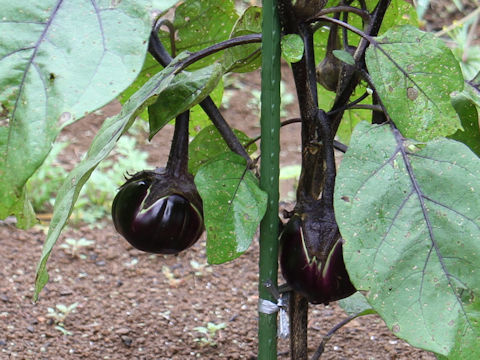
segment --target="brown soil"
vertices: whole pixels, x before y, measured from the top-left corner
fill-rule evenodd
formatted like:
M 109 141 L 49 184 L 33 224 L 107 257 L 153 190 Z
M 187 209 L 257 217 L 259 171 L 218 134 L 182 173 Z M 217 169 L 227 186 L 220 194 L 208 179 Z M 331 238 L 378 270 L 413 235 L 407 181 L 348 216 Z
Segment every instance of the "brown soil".
M 228 264 L 213 266 L 206 265 L 204 238 L 190 249 L 177 256 L 149 255 L 134 249 L 115 232 L 109 219 L 105 219 L 101 228 L 92 228 L 87 225 L 66 228 L 58 243 L 67 238 L 84 238 L 95 241 L 94 245 L 84 248 L 75 256 L 57 246 L 54 250 L 48 266 L 51 279 L 36 304 L 32 303 L 35 269 L 45 237 L 46 225 L 40 225 L 28 231 L 17 230 L 9 221 L 0 223 L 0 359 L 156 359 L 255 359 L 257 346 L 257 278 L 258 244 L 255 240 L 250 249 L 238 259 Z M 432 354 L 415 349 L 392 335 L 379 317 L 371 315 L 353 321 L 339 331 L 327 344 L 323 359 L 435 359 Z M 230 100 L 230 105 L 223 113 L 231 124 L 252 136 L 259 133 L 258 115 L 246 106 L 252 89 L 259 87 L 259 74 L 255 73 L 237 77 L 236 83 L 239 89 Z M 70 127 L 60 137 L 72 140 L 62 159 L 70 166 L 79 160 L 104 117 L 118 112 L 120 105 L 113 103 L 104 108 L 101 114 L 92 115 Z M 329 329 L 347 316 L 334 302 L 328 306 L 318 305 L 310 307 L 309 322 L 309 350 L 311 355 Z M 282 130 L 281 165 L 299 163 L 299 124 L 294 124 Z M 159 165 L 166 161 L 173 127 L 168 126 L 149 144 L 140 144 L 149 153 L 151 163 Z M 196 340 L 203 335 L 194 328 L 207 326 L 207 322 L 227 324 L 225 328 L 217 332 L 216 345 L 202 345 Z M 63 328 L 68 335 L 57 329 L 54 320 L 49 315 L 48 309 L 60 304 L 70 305 L 74 303 L 79 305 L 65 318 Z M 279 339 L 279 359 L 288 359 L 288 341 Z M 283 182 L 281 189 L 282 199 L 293 188 L 292 182 Z M 287 70 L 285 74 L 288 90 L 294 92 L 290 75 Z M 296 104 L 287 108 L 290 117 L 297 116 Z

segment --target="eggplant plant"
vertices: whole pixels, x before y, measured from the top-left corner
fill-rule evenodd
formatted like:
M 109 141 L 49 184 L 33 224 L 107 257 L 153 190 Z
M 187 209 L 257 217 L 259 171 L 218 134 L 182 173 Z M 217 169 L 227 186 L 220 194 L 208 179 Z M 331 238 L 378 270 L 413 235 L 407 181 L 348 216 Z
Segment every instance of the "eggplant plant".
M 61 129 L 118 97 L 123 104 L 120 113 L 105 120 L 84 159 L 70 172 L 58 192 L 49 231 L 38 263 L 34 299 L 48 282 L 47 261 L 82 188 L 97 165 L 110 154 L 118 140 L 139 117 L 149 118 L 149 141 L 169 122 L 175 120 L 175 131 L 166 168 L 147 169 L 130 177 L 118 192 L 112 206 L 113 223 L 117 231 L 138 250 L 173 255 L 194 244 L 206 228 L 206 254 L 209 264 L 220 264 L 237 259 L 249 248 L 260 225 L 259 314 L 259 359 L 276 359 L 277 315 L 289 310 L 291 359 L 307 359 L 307 332 L 308 308 L 339 300 L 349 315 L 327 334 L 328 339 L 339 327 L 357 316 L 377 313 L 396 336 L 443 359 L 479 359 L 480 319 L 478 314 L 480 289 L 480 136 L 478 112 L 480 105 L 480 70 L 472 77 L 463 74 L 458 60 L 440 37 L 419 29 L 415 8 L 406 2 L 387 0 L 263 0 L 263 6 L 250 6 L 239 15 L 234 1 L 196 0 L 128 0 L 113 2 L 52 1 L 4 2 L 0 36 L 0 104 L 0 218 L 16 215 L 19 227 L 29 227 L 36 221 L 24 186 L 45 159 Z M 224 74 L 248 72 L 262 68 L 260 156 L 254 140 L 230 126 L 219 109 Z M 294 209 L 279 218 L 278 167 L 280 127 L 300 121 L 302 158 Z M 280 123 L 280 58 L 289 64 L 296 86 L 298 117 Z M 325 339 L 312 357 L 317 360 L 324 351 Z M 284 279 L 278 288 L 278 264 Z

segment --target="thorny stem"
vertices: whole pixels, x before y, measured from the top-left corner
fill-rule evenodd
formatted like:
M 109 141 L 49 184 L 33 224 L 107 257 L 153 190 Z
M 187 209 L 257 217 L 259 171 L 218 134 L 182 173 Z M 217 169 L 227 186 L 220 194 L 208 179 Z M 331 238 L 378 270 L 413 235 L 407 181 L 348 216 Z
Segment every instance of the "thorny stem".
M 247 161 L 247 165 L 251 165 L 252 161 L 246 150 L 242 145 L 222 115 L 210 96 L 208 96 L 199 104 L 207 115 L 209 116 L 212 122 L 219 132 L 230 149 L 237 154 L 243 157 Z M 155 26 L 151 34 L 149 42 L 149 51 L 156 60 L 165 68 L 173 59 L 163 45 L 158 37 L 157 30 L 157 26 Z

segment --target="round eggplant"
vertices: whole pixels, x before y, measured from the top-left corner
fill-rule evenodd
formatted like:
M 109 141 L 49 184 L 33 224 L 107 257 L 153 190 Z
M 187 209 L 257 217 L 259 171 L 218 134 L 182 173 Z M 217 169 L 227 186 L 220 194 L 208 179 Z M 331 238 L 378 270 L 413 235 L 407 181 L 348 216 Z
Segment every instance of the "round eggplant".
M 173 180 L 169 174 L 161 171 L 142 171 L 131 178 L 121 187 L 112 204 L 112 216 L 115 228 L 132 246 L 145 252 L 167 254 L 175 254 L 191 246 L 198 240 L 204 229 L 203 212 L 201 200 L 195 189 L 189 189 L 184 186 L 182 191 L 171 186 Z

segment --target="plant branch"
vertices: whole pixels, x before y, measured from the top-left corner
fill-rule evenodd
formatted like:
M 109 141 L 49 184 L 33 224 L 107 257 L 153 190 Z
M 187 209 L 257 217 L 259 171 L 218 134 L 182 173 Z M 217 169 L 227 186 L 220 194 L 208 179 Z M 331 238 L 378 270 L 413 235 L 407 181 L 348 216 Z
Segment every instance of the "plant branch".
M 248 165 L 252 164 L 252 160 L 224 118 L 210 96 L 208 96 L 199 104 L 217 129 L 228 146 L 232 151 L 246 159 Z M 149 51 L 152 55 L 162 66 L 166 67 L 173 59 L 163 45 L 158 37 L 157 31 L 154 29 L 151 34 L 149 44 Z
M 369 94 L 370 93 L 366 92 L 364 94 L 350 103 L 346 104 L 344 107 L 333 110 L 327 113 L 328 116 L 331 117 L 335 114 L 339 112 L 343 112 L 348 109 L 351 108 L 352 108 L 369 96 Z
M 328 331 L 328 332 L 322 339 L 321 343 L 312 357 L 311 360 L 319 360 L 325 349 L 325 346 L 327 343 L 335 333 L 336 332 L 344 326 L 356 318 L 361 314 L 361 312 L 356 314 L 352 315 L 338 323 Z
M 169 31 L 169 35 L 172 58 L 176 56 L 175 34 L 175 30 L 174 26 L 171 21 L 167 19 L 163 19 L 157 18 L 157 20 L 155 21 L 153 30 L 155 34 L 158 34 L 158 32 L 161 26 L 165 25 L 168 29 Z
M 316 117 L 321 140 L 323 144 L 324 158 L 326 168 L 325 171 L 325 181 L 322 193 L 322 201 L 326 207 L 333 208 L 333 198 L 336 173 L 336 169 L 334 152 L 333 141 L 333 136 L 331 132 L 330 122 L 326 113 L 322 110 L 318 110 Z
M 333 143 L 334 148 L 339 151 L 345 153 L 347 149 L 346 145 L 338 141 L 334 140 Z M 293 118 L 284 121 L 280 123 L 280 127 L 281 127 L 295 123 L 301 123 L 301 118 Z M 246 149 L 254 143 L 261 139 L 261 135 L 257 135 L 244 145 Z
M 368 23 L 371 21 L 371 17 L 368 11 L 363 10 L 355 7 L 343 5 L 339 5 L 341 6 L 330 7 L 330 8 L 323 9 L 312 17 L 308 19 L 307 20 L 306 22 L 310 23 L 314 22 L 319 21 L 319 18 L 324 16 L 325 15 L 333 13 L 347 12 L 355 14 L 361 17 L 364 21 Z
M 359 44 L 355 52 L 354 57 L 357 63 L 357 69 L 365 68 L 364 59 L 364 55 L 369 42 L 363 40 L 365 39 L 362 35 L 364 35 L 371 39 L 377 35 L 383 20 L 383 18 L 391 0 L 380 0 L 372 14 L 371 22 L 369 24 L 365 33 L 353 27 L 357 31 L 361 33 L 362 39 Z M 359 81 L 355 69 L 345 68 L 345 71 L 342 71 L 342 75 L 344 75 L 345 79 L 335 100 L 330 112 L 335 111 L 340 108 L 344 108 Z M 338 111 L 332 119 L 332 130 L 335 134 L 343 116 L 343 111 Z M 347 26 L 352 27 L 352 26 L 347 24 Z
M 459 20 L 457 20 L 450 25 L 435 33 L 435 36 L 440 37 L 444 35 L 458 27 L 462 26 L 463 24 L 467 22 L 474 17 L 478 15 L 480 15 L 480 7 L 479 7 L 466 16 Z
M 260 43 L 262 39 L 262 34 L 250 34 L 246 35 L 237 37 L 223 41 L 201 50 L 197 51 L 178 63 L 174 72 L 176 74 L 186 69 L 190 65 L 201 59 L 218 52 L 232 47 L 253 43 Z
M 304 55 L 306 63 L 307 77 L 309 83 L 308 85 L 315 107 L 318 107 L 318 101 L 317 88 L 316 75 L 315 58 L 314 53 L 313 32 L 310 26 L 302 24 L 301 29 L 304 42 L 305 46 L 305 51 Z
M 370 110 L 378 112 L 383 112 L 383 108 L 379 105 L 365 104 L 360 104 L 356 105 L 348 106 L 347 109 L 363 109 Z

